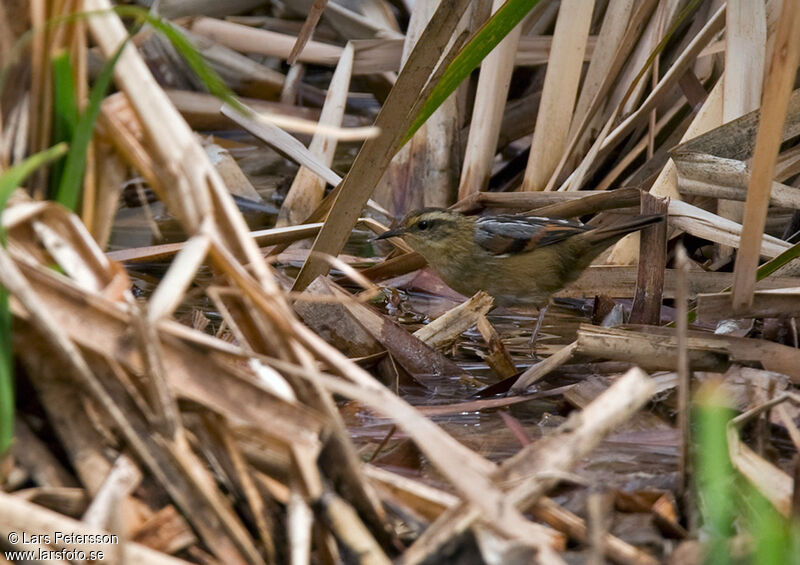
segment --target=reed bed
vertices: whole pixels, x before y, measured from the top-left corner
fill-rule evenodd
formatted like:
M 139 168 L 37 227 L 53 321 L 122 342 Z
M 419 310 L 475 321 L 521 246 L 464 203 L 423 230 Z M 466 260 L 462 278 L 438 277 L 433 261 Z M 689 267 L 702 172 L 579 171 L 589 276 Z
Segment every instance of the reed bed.
M 800 380 L 799 291 L 800 176 L 799 3 L 779 0 L 448 0 L 150 1 L 33 0 L 0 3 L 0 563 L 31 562 L 372 564 L 459 563 L 789 563 L 800 554 Z M 492 296 L 455 294 L 404 242 L 373 241 L 408 212 L 421 207 L 451 208 L 467 214 L 531 214 L 604 225 L 625 213 L 663 214 L 668 221 L 621 240 L 556 297 L 531 358 L 532 312 L 496 308 Z

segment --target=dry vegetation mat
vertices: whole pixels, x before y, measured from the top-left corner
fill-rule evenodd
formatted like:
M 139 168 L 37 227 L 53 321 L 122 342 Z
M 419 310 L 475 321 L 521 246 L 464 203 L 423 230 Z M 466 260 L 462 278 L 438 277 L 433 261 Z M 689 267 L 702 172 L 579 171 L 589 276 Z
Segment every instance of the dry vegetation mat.
M 788 0 L 296 0 L 26 1 L 0 5 L 0 563 L 403 564 L 797 563 L 800 549 L 800 283 L 800 87 L 800 3 Z M 588 234 L 610 234 L 603 250 L 576 246 Z

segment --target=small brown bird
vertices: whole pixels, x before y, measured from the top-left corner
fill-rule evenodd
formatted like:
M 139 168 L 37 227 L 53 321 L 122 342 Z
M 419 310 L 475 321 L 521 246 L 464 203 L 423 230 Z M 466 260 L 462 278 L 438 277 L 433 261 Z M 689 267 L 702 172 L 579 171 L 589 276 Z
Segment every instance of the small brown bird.
M 593 228 L 575 221 L 518 215 L 470 216 L 441 209 L 422 209 L 408 214 L 397 227 L 382 234 L 377 239 L 400 237 L 413 249 L 418 252 L 451 288 L 469 297 L 481 289 L 493 296 L 496 304 L 504 306 L 536 306 L 540 312 L 534 339 L 551 296 L 575 280 L 601 252 L 626 235 L 663 220 L 663 215 L 642 215 L 609 227 Z

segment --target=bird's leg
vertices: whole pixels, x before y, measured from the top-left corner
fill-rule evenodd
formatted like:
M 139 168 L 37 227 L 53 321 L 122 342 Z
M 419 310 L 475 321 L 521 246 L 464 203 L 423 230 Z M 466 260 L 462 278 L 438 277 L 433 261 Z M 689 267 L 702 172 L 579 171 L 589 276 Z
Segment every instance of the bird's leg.
M 549 303 L 539 309 L 537 320 L 533 331 L 530 339 L 529 346 L 531 356 L 534 360 L 538 358 L 536 354 L 536 340 L 541 327 L 546 312 L 548 311 Z

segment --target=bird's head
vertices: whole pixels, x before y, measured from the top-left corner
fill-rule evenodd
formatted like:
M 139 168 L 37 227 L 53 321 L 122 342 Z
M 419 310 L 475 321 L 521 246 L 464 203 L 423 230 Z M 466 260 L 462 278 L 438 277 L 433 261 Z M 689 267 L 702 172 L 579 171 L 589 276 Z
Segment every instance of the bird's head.
M 384 239 L 392 237 L 400 237 L 416 251 L 425 256 L 432 254 L 439 255 L 445 254 L 463 241 L 471 241 L 473 234 L 473 219 L 459 213 L 435 208 L 427 208 L 414 211 L 406 215 L 396 227 L 380 235 L 375 239 Z

